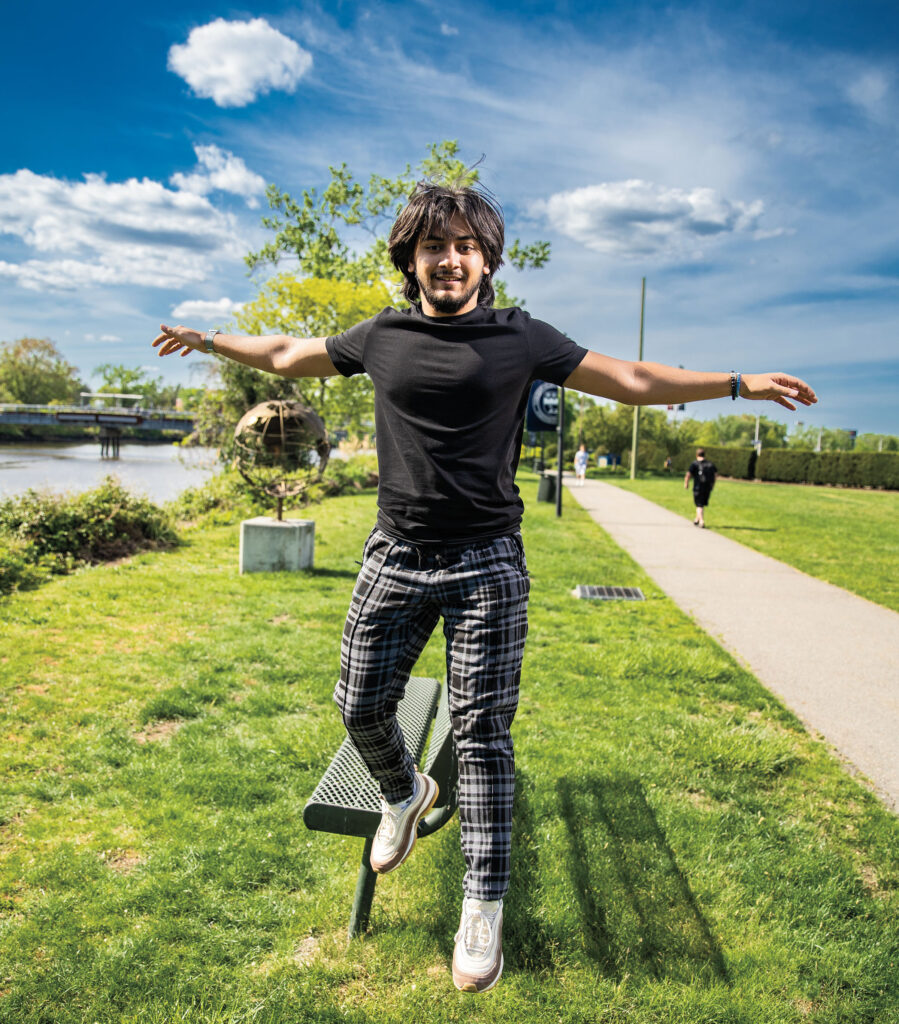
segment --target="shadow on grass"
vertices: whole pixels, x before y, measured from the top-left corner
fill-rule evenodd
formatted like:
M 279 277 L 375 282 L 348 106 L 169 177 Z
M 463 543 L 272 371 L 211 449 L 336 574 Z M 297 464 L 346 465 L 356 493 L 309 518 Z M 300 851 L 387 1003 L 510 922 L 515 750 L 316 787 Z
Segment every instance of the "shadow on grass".
M 527 794 L 532 786 L 525 774 L 516 770 L 516 792 L 513 822 L 511 877 L 510 888 L 504 900 L 503 946 L 508 968 L 530 971 L 549 971 L 553 969 L 552 952 L 553 941 L 541 919 L 539 869 L 534 852 L 534 820 Z M 457 828 L 444 828 L 435 835 L 422 841 L 434 847 L 435 884 L 440 888 L 435 903 L 439 910 L 429 912 L 427 928 L 448 958 L 452 958 L 455 932 L 458 926 L 462 897 L 461 885 L 465 869 Z
M 510 967 L 533 972 L 547 972 L 553 969 L 553 941 L 540 911 L 541 889 L 535 823 L 530 797 L 534 784 L 526 773 L 516 767 L 515 799 L 513 815 L 512 852 L 510 887 L 504 902 L 504 952 Z
M 343 570 L 320 568 L 313 568 L 307 571 L 309 576 L 324 578 L 335 578 L 356 580 L 358 574 L 358 570 Z
M 717 530 L 743 531 L 762 532 L 778 532 L 778 528 L 770 528 L 750 526 L 740 526 L 723 524 L 721 525 L 715 525 L 713 528 Z
M 627 777 L 608 778 L 587 776 L 575 780 L 563 779 L 556 785 L 562 813 L 569 835 L 568 870 L 581 913 L 586 951 L 603 971 L 619 979 L 625 972 L 633 973 L 637 963 L 653 976 L 684 981 L 729 982 L 725 960 L 638 780 Z

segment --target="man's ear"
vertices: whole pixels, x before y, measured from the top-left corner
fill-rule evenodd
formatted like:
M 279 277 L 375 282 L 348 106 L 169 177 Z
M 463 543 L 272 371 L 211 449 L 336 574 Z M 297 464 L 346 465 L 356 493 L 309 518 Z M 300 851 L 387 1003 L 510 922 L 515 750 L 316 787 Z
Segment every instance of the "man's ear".
M 407 266 L 408 273 L 409 272 L 414 274 L 415 266 L 414 260 L 410 260 Z

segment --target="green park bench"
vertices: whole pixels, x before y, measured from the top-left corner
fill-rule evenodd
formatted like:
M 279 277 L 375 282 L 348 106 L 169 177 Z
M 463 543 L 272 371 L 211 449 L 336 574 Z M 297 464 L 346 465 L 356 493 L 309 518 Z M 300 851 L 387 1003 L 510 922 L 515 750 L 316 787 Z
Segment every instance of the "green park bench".
M 373 839 L 381 820 L 379 790 L 351 741 L 346 737 L 304 808 L 303 819 L 308 828 L 338 834 L 358 836 L 365 839 L 349 927 L 350 938 L 363 932 L 367 927 L 377 876 L 369 864 Z M 408 682 L 403 700 L 398 704 L 397 715 L 409 751 L 415 762 L 438 783 L 439 793 L 435 807 L 418 823 L 418 838 L 432 834 L 450 820 L 457 806 L 457 768 L 447 696 L 447 688 L 434 679 L 413 676 Z M 430 732 L 426 759 L 421 758 Z

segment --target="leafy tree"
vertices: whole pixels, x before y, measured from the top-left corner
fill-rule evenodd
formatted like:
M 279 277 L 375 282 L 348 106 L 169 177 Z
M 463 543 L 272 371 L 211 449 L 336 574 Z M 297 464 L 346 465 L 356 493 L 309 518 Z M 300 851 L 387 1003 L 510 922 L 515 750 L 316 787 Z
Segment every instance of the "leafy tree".
M 756 426 L 756 415 L 748 413 L 737 415 L 722 415 L 713 420 L 702 422 L 695 434 L 696 443 L 701 445 L 739 447 L 750 447 L 754 441 Z M 786 445 L 787 425 L 761 417 L 759 423 L 759 437 L 763 448 L 782 448 Z
M 282 333 L 299 337 L 333 335 L 391 305 L 402 305 L 402 277 L 391 265 L 387 251 L 388 231 L 415 185 L 421 179 L 469 185 L 478 181 L 477 167 L 467 167 L 458 157 L 458 142 L 446 141 L 428 146 L 428 153 L 413 173 L 409 165 L 394 179 L 372 174 L 366 187 L 356 181 L 345 164 L 330 168 L 331 181 L 320 194 L 314 189 L 304 190 L 298 201 L 272 184 L 266 191 L 272 215 L 263 218 L 263 225 L 275 234 L 271 241 L 245 258 L 251 272 L 278 266 L 284 258 L 297 261 L 294 272 L 278 274 L 263 284 L 256 299 L 242 309 L 236 319 L 239 330 L 252 334 Z M 224 458 L 231 452 L 231 429 L 246 409 L 264 400 L 300 398 L 320 412 L 330 429 L 346 429 L 355 435 L 373 429 L 373 388 L 368 376 L 290 381 L 227 361 L 217 361 L 215 372 L 220 387 L 201 404 L 197 437 L 201 442 L 221 446 Z M 510 263 L 518 269 L 543 266 L 550 258 L 549 242 L 524 243 L 515 239 L 506 251 Z M 520 304 L 499 280 L 494 280 L 498 305 Z
M 627 461 L 632 447 L 634 406 L 613 403 L 605 405 L 596 403 L 583 407 L 577 421 L 578 441 L 586 444 L 589 450 L 595 454 L 609 453 L 621 455 Z M 643 407 L 640 416 L 640 438 L 639 465 L 643 467 L 656 465 L 660 468 L 666 457 L 675 455 L 683 449 L 698 443 L 713 443 L 698 441 L 698 433 L 707 425 L 699 421 L 688 419 L 679 422 L 671 420 L 664 411 L 655 408 Z
M 199 387 L 177 387 L 172 404 L 169 408 L 177 408 L 180 400 L 180 408 L 188 412 L 196 412 L 199 408 L 206 394 L 206 389 Z
M 101 378 L 101 383 L 97 388 L 98 392 L 108 393 L 129 394 L 143 393 L 148 375 L 144 369 L 138 368 L 129 368 L 122 364 L 104 363 L 96 367 L 94 373 Z
M 403 173 L 392 179 L 371 175 L 367 188 L 355 181 L 346 164 L 329 168 L 331 180 L 320 196 L 315 189 L 304 190 L 300 201 L 270 184 L 265 195 L 275 215 L 263 218 L 262 224 L 274 232 L 274 239 L 258 251 L 247 254 L 246 263 L 252 272 L 268 264 L 277 265 L 285 255 L 297 259 L 301 276 L 369 283 L 382 280 L 394 285 L 398 297 L 403 280 L 390 263 L 387 251 L 389 229 L 417 182 L 422 179 L 462 185 L 475 184 L 479 178 L 477 167 L 467 167 L 457 156 L 459 148 L 456 140 L 446 140 L 428 146 L 429 154 L 420 163 L 415 174 L 407 163 Z M 518 269 L 542 267 L 550 259 L 550 245 L 544 241 L 523 245 L 517 238 L 507 248 L 508 261 Z M 356 229 L 356 235 L 370 236 L 371 242 L 361 253 L 352 248 L 346 229 Z M 497 296 L 505 304 L 517 303 L 501 282 L 496 281 Z
M 46 404 L 52 402 L 77 402 L 83 386 L 79 378 L 77 368 L 66 362 L 54 344 L 46 339 L 23 338 L 16 341 L 0 344 L 0 400 L 28 404 Z
M 369 376 L 289 379 L 255 370 L 230 360 L 220 360 L 214 369 L 220 389 L 209 393 L 199 408 L 197 439 L 202 443 L 220 447 L 224 459 L 231 456 L 233 447 L 232 428 L 247 409 L 263 401 L 299 399 L 314 408 L 332 429 L 345 429 L 356 436 L 373 431 L 373 387 Z M 290 273 L 282 273 L 270 279 L 263 285 L 257 298 L 243 307 L 237 318 L 238 329 L 251 335 L 278 334 L 299 337 L 322 337 L 339 333 L 361 320 L 371 317 L 390 303 L 390 294 L 383 283 L 360 284 L 345 280 L 300 279 Z
M 360 321 L 374 316 L 392 301 L 390 293 L 382 282 L 366 284 L 343 280 L 308 278 L 301 280 L 288 272 L 272 278 L 264 285 L 257 298 L 242 309 L 237 318 L 240 329 L 250 334 L 279 333 L 297 337 L 325 337 L 339 333 Z M 288 382 L 296 395 L 316 409 L 328 424 L 340 426 L 356 435 L 373 431 L 373 386 L 369 376 L 360 374 L 351 378 L 339 376 L 317 379 L 304 379 Z M 230 367 L 237 364 L 230 363 L 222 366 L 223 379 L 227 381 Z M 270 386 L 281 388 L 279 380 L 270 380 Z
M 870 433 L 866 433 L 858 436 L 854 446 L 854 450 L 859 451 L 881 451 L 894 452 L 899 451 L 899 437 L 888 435 Z
M 578 432 L 582 440 L 590 451 L 597 454 L 606 453 L 622 454 L 630 448 L 633 428 L 633 407 L 615 403 L 607 405 L 597 403 L 588 407 L 578 419 Z M 645 428 L 650 423 L 650 417 L 645 417 L 646 409 L 641 416 L 641 427 Z
M 844 429 L 836 429 L 807 426 L 799 422 L 787 440 L 787 445 L 790 449 L 812 451 L 819 450 L 819 444 L 821 451 L 849 451 L 853 449 L 853 440 L 848 430 Z
M 93 372 L 101 378 L 101 383 L 97 389 L 99 393 L 122 394 L 141 394 L 140 404 L 146 408 L 173 408 L 182 389 L 179 384 L 166 384 L 162 376 L 152 377 L 145 368 L 130 368 L 122 364 L 103 363 Z

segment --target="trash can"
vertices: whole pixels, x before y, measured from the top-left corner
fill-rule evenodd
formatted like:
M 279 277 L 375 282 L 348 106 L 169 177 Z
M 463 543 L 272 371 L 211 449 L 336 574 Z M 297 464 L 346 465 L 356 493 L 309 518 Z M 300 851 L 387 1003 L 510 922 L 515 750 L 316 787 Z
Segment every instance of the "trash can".
M 554 503 L 556 498 L 557 477 L 556 474 L 543 473 L 539 482 L 537 500 L 543 502 Z

